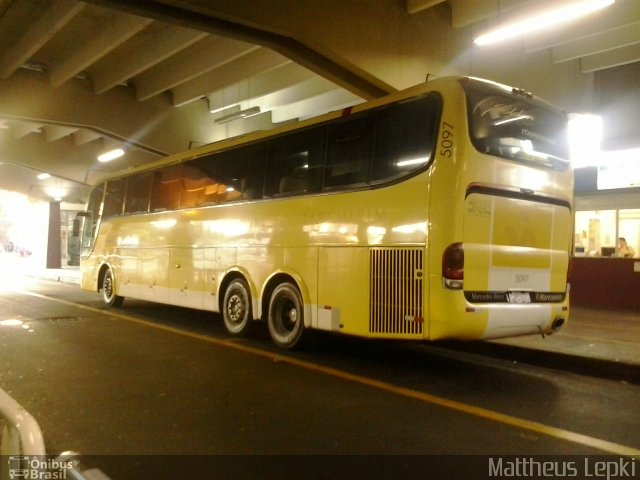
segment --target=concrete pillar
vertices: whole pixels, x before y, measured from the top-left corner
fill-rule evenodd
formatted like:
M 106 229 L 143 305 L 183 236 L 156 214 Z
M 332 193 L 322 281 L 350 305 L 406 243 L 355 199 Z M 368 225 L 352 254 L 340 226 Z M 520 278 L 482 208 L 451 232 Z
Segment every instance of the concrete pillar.
M 61 215 L 60 202 L 49 202 L 49 221 L 48 230 L 47 257 L 46 268 L 53 269 L 61 269 Z

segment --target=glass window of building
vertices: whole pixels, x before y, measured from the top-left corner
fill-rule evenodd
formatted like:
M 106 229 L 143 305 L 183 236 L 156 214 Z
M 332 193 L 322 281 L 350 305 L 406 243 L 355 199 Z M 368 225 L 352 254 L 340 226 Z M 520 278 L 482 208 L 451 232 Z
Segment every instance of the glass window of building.
M 576 256 L 601 257 L 616 257 L 638 258 L 640 249 L 640 209 L 621 209 L 619 210 L 603 210 L 581 211 L 576 212 L 575 223 L 575 244 L 574 251 Z
M 582 211 L 576 212 L 575 235 L 575 254 L 578 256 L 600 256 L 611 257 L 615 255 L 616 245 L 616 210 L 603 210 L 601 211 Z
M 640 209 L 619 210 L 618 236 L 625 241 L 619 242 L 617 255 L 623 257 L 633 257 L 638 258 L 638 253 L 640 250 Z

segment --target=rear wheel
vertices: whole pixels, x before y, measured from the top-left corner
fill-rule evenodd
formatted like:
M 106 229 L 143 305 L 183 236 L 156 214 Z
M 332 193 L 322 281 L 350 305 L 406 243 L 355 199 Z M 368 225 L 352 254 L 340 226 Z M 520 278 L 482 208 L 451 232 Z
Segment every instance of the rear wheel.
M 272 339 L 278 347 L 290 349 L 296 347 L 300 343 L 305 329 L 304 324 L 304 307 L 302 297 L 297 287 L 290 283 L 286 282 L 281 284 L 276 287 L 271 296 L 269 307 L 268 320 L 268 328 Z
M 115 279 L 112 271 L 109 267 L 105 273 L 104 277 L 103 282 L 102 294 L 104 302 L 109 306 L 113 307 L 117 307 L 121 306 L 124 300 L 124 297 L 115 294 Z
M 230 334 L 240 336 L 246 336 L 251 329 L 253 322 L 250 290 L 246 281 L 241 278 L 235 278 L 229 285 L 225 291 L 222 310 L 224 323 L 226 329 Z

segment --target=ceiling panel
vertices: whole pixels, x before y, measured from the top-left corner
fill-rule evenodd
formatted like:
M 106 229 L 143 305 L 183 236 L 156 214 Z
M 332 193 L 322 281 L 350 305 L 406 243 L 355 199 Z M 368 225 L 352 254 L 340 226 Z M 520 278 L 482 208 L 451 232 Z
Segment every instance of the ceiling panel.
M 321 53 L 315 38 L 303 43 L 300 37 L 248 18 L 216 14 L 216 5 L 202 1 L 168 0 L 133 2 L 122 0 L 0 0 L 0 87 L 13 98 L 0 106 L 0 163 L 24 169 L 11 183 L 15 189 L 34 192 L 36 183 L 31 177 L 43 169 L 66 181 L 88 186 L 108 174 L 156 160 L 159 156 L 259 128 L 268 128 L 357 103 L 389 93 L 395 89 L 341 57 L 339 51 Z M 525 52 L 546 52 L 556 63 L 579 62 L 584 74 L 640 61 L 640 0 L 619 0 L 605 12 L 594 14 L 583 22 L 521 41 Z M 559 5 L 559 0 L 379 0 L 405 27 L 405 31 L 389 33 L 416 47 L 423 40 L 411 35 L 422 22 L 431 22 L 439 34 L 451 37 L 450 49 L 470 32 L 477 33 L 545 5 Z M 126 145 L 127 157 L 110 165 L 96 164 L 97 155 L 115 143 Z M 261 115 L 224 124 L 215 121 L 226 112 L 260 107 Z M 378 38 L 386 32 L 374 24 L 359 31 Z M 359 5 L 363 17 L 375 5 L 344 0 Z M 260 0 L 260 5 L 282 6 L 288 2 Z M 304 17 L 298 25 L 290 25 L 291 31 L 304 30 Z M 352 32 L 344 32 L 344 45 L 352 43 Z M 384 67 L 384 55 L 375 61 Z

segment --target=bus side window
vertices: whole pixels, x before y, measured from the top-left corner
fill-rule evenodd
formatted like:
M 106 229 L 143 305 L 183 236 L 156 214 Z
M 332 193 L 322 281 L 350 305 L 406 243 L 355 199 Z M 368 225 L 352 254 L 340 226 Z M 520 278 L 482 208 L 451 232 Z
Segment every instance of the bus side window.
M 428 164 L 431 158 L 440 116 L 440 103 L 436 95 L 430 95 L 421 99 L 405 102 L 380 111 L 377 116 L 376 139 L 374 150 L 373 181 L 378 183 L 402 177 L 422 168 Z
M 263 194 L 268 149 L 263 145 L 256 145 L 243 148 L 237 152 L 238 157 L 230 169 L 225 164 L 225 176 L 235 183 L 239 188 L 243 199 L 257 199 L 262 198 Z
M 111 180 L 107 182 L 107 189 L 104 203 L 103 216 L 106 217 L 114 215 L 121 215 L 123 212 L 124 202 L 125 186 L 126 178 L 122 178 L 117 180 Z
M 129 177 L 128 176 L 124 210 L 125 213 L 148 213 L 150 200 L 152 173 L 144 173 Z
M 326 128 L 317 128 L 276 139 L 272 145 L 272 151 L 267 173 L 267 178 L 265 194 L 269 196 L 300 194 L 319 192 L 321 188 L 324 153 L 324 139 Z
M 156 172 L 154 174 L 151 198 L 150 211 L 154 212 L 156 211 L 173 210 L 179 208 L 181 193 L 183 188 L 182 183 L 182 170 L 183 164 L 167 166 Z
M 224 196 L 225 186 L 221 180 L 219 160 L 219 155 L 213 154 L 190 161 L 184 164 L 182 176 L 183 178 L 183 189 L 180 204 L 182 208 L 187 207 L 195 207 L 219 204 L 223 201 Z
M 218 203 L 217 197 L 218 185 L 217 180 L 210 175 L 207 170 L 200 165 L 194 162 L 185 163 L 182 174 L 182 189 L 180 203 L 180 208 L 190 208 L 209 204 Z
M 360 184 L 364 185 L 368 184 L 372 151 L 373 123 L 370 117 L 350 119 L 330 126 L 327 162 L 324 184 L 325 188 L 329 188 Z
M 214 175 L 217 182 L 215 203 L 222 203 L 261 198 L 264 181 L 264 174 L 267 148 L 263 145 L 248 145 L 243 147 L 222 152 L 193 162 L 209 172 L 215 171 Z M 214 189 L 209 186 L 208 191 L 213 193 Z

